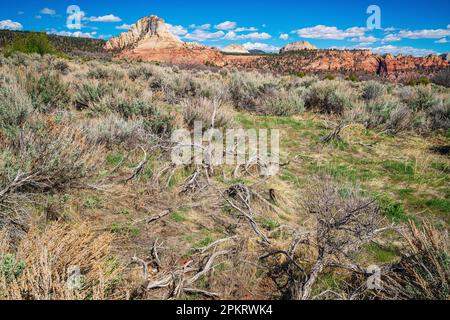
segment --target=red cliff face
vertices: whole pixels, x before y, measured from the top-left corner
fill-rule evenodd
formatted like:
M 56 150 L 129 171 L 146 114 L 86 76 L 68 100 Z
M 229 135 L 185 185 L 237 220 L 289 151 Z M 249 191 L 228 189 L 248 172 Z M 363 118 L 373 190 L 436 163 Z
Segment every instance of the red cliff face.
M 274 72 L 285 73 L 307 72 L 314 73 L 318 72 L 325 73 L 339 73 L 348 74 L 355 73 L 357 74 L 362 73 L 382 76 L 391 80 L 400 80 L 417 76 L 421 74 L 432 74 L 449 66 L 449 62 L 441 57 L 433 55 L 425 57 L 401 56 L 395 57 L 391 55 L 382 56 L 374 54 L 368 50 L 310 50 L 296 53 L 265 57 L 255 57 L 255 59 L 238 59 L 228 60 L 228 63 L 237 67 L 266 70 Z

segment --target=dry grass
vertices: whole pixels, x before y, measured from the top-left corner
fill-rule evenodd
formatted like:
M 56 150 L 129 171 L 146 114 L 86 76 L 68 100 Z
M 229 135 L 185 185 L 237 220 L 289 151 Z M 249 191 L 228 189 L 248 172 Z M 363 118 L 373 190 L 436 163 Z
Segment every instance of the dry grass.
M 5 265 L 7 255 L 15 261 L 13 268 L 16 272 L 12 275 L 5 272 L 0 272 L 0 296 L 5 299 L 48 300 L 75 299 L 108 299 L 120 296 L 122 293 L 116 291 L 121 280 L 122 266 L 112 253 L 113 238 L 111 234 L 105 233 L 98 235 L 91 231 L 89 225 L 82 223 L 72 225 L 61 223 L 55 223 L 47 225 L 43 231 L 36 228 L 31 229 L 25 238 L 19 243 L 16 251 L 12 251 L 8 248 L 4 231 L 0 249 L 0 260 Z M 76 270 L 81 272 L 81 282 L 77 285 Z M 70 281 L 75 283 L 74 288 L 69 285 Z

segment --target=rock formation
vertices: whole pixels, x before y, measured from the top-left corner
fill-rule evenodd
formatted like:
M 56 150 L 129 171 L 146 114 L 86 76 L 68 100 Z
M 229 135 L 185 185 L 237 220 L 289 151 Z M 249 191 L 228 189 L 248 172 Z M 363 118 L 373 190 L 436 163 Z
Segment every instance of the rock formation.
M 123 33 L 118 36 L 113 38 L 106 43 L 104 48 L 109 51 L 116 53 L 115 58 L 133 59 L 147 61 L 156 61 L 180 64 L 208 64 L 218 66 L 223 66 L 225 62 L 221 53 L 217 50 L 195 43 L 185 43 L 172 34 L 167 27 L 163 19 L 156 16 L 149 16 L 141 19 L 136 23 L 130 27 L 129 31 Z
M 400 80 L 420 77 L 421 75 L 430 76 L 438 71 L 448 67 L 449 63 L 444 57 L 433 55 L 424 57 L 402 56 L 394 56 L 389 54 L 385 56 L 374 54 L 369 50 L 312 50 L 308 51 L 304 51 L 300 54 L 290 54 L 260 57 L 246 61 L 242 60 L 233 60 L 234 66 L 241 68 L 265 70 L 280 73 L 295 73 L 299 72 L 314 73 L 360 74 L 366 74 L 376 76 L 381 76 L 393 80 Z
M 315 50 L 318 48 L 306 41 L 298 41 L 300 42 L 295 42 L 287 44 L 287 45 L 280 49 L 280 54 L 286 53 L 289 52 L 305 50 Z
M 241 45 L 239 44 L 232 44 L 228 46 L 227 46 L 221 50 L 222 52 L 227 53 L 247 54 L 251 53 Z

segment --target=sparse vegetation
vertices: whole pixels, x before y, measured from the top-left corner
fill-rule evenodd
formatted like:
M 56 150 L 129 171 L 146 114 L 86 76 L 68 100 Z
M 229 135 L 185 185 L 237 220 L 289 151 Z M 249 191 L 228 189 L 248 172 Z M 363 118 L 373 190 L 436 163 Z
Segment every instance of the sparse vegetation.
M 18 52 L 0 57 L 0 298 L 11 299 L 348 299 L 394 298 L 407 299 L 448 299 L 448 251 L 444 234 L 448 231 L 449 191 L 448 133 L 450 128 L 450 89 L 435 83 L 410 86 L 351 77 L 346 80 L 336 73 L 327 78 L 300 73 L 287 75 L 223 69 L 160 65 L 142 62 L 66 59 L 61 57 Z M 272 176 L 260 177 L 266 163 L 257 156 L 250 157 L 247 149 L 244 164 L 213 166 L 209 161 L 177 166 L 171 160 L 172 147 L 171 134 L 177 128 L 192 131 L 195 121 L 202 121 L 203 129 L 216 128 L 280 129 L 281 135 L 280 171 Z M 382 291 L 366 291 L 367 267 L 375 263 L 389 272 Z M 298 54 L 315 56 L 315 51 Z

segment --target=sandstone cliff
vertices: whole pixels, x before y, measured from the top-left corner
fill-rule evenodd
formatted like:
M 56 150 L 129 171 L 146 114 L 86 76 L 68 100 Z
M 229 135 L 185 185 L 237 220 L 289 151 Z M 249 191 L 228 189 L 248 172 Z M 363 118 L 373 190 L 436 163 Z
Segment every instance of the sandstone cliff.
M 133 59 L 147 61 L 156 61 L 183 64 L 209 64 L 217 66 L 224 66 L 224 60 L 222 54 L 217 50 L 195 43 L 185 43 L 172 34 L 168 29 L 163 19 L 156 16 L 149 16 L 141 19 L 136 23 L 126 32 L 108 41 L 105 45 L 105 49 L 116 53 L 116 58 Z
M 395 57 L 391 55 L 381 56 L 373 53 L 369 50 L 316 50 L 308 51 L 304 50 L 292 54 L 273 56 L 257 57 L 253 59 L 241 60 L 236 59 L 231 62 L 234 66 L 241 68 L 265 70 L 280 73 L 296 73 L 300 72 L 313 73 L 366 74 L 376 76 L 381 76 L 391 80 L 400 80 L 417 77 L 424 75 L 431 75 L 449 66 L 449 62 L 444 57 L 433 55 L 424 57 L 402 56 Z

